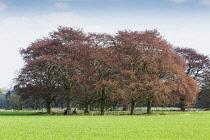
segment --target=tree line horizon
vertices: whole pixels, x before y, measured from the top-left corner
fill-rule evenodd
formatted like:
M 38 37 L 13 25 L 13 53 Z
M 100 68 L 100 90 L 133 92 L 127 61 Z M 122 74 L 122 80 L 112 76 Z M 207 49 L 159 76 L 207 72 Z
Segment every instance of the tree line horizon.
M 157 30 L 134 31 L 126 30 L 118 31 L 115 36 L 105 33 L 85 33 L 81 28 L 60 27 L 55 31 L 51 32 L 48 36 L 33 42 L 25 49 L 21 49 L 20 53 L 25 63 L 15 80 L 16 84 L 15 89 L 22 100 L 29 100 L 35 103 L 39 100 L 45 100 L 48 115 L 52 113 L 52 103 L 56 101 L 60 101 L 66 105 L 67 110 L 67 114 L 71 114 L 71 105 L 75 102 L 84 106 L 84 114 L 90 113 L 90 105 L 97 102 L 100 107 L 100 114 L 104 115 L 106 106 L 112 104 L 120 103 L 125 104 L 130 104 L 130 115 L 134 114 L 135 106 L 139 103 L 147 104 L 147 114 L 151 113 L 152 104 L 163 106 L 170 104 L 176 104 L 180 103 L 182 112 L 188 106 L 196 102 L 202 86 L 206 85 L 205 82 L 207 77 L 209 65 L 209 58 L 196 52 L 195 50 L 187 48 L 174 47 L 163 38 Z

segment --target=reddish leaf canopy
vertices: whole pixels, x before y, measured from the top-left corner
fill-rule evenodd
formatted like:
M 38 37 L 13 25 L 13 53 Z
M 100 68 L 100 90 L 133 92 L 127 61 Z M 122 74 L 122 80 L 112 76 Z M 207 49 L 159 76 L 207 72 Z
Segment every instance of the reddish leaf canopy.
M 34 87 L 38 88 L 40 92 L 44 96 L 50 97 L 59 96 L 55 88 L 65 91 L 65 95 L 73 97 L 78 87 L 80 87 L 82 94 L 79 96 L 85 100 L 88 96 L 92 96 L 89 101 L 97 96 L 93 95 L 98 91 L 98 94 L 104 101 L 113 97 L 118 88 L 123 97 L 129 100 L 135 100 L 136 102 L 143 101 L 163 102 L 167 101 L 172 91 L 177 94 L 173 98 L 180 97 L 191 100 L 193 100 L 197 92 L 197 87 L 195 82 L 184 72 L 185 64 L 181 57 L 174 53 L 170 44 L 161 36 L 157 30 L 135 31 L 119 31 L 115 37 L 108 34 L 85 33 L 80 29 L 76 29 L 65 27 L 60 27 L 57 31 L 50 33 L 49 37 L 47 38 L 40 39 L 34 42 L 27 48 L 21 50 L 21 54 L 26 63 L 17 80 L 19 87 L 22 87 L 26 89 L 28 94 L 30 89 L 36 93 L 38 93 Z M 201 65 L 196 64 L 197 67 Z
M 125 75 L 123 83 L 126 93 L 132 100 L 135 99 L 136 101 L 140 99 L 155 101 L 165 101 L 168 97 L 170 92 L 174 91 L 173 85 L 176 85 L 178 80 L 186 78 L 190 78 L 185 75 L 184 70 L 185 65 L 179 56 L 173 53 L 171 45 L 166 42 L 160 35 L 157 30 L 147 31 L 142 32 L 134 31 L 119 31 L 116 37 L 117 42 L 116 43 L 115 52 L 119 52 L 125 56 L 123 60 L 124 64 L 123 65 L 123 74 Z M 186 90 L 190 90 L 189 88 L 185 88 Z M 181 87 L 176 86 L 177 89 Z M 196 90 L 194 93 L 196 94 Z
M 176 53 L 182 57 L 187 65 L 186 69 L 186 73 L 191 76 L 200 84 L 201 84 L 203 77 L 204 79 L 204 74 L 207 72 L 210 67 L 210 61 L 208 57 L 209 56 L 203 55 L 199 53 L 195 50 L 190 48 L 186 48 L 176 47 L 178 48 L 174 48 L 175 53 Z

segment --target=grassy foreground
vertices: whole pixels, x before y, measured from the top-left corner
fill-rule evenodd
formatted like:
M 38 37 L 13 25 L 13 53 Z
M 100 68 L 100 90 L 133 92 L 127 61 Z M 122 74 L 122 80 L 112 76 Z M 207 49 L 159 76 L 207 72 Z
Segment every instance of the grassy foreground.
M 146 116 L 148 115 L 130 116 L 125 115 L 119 116 L 59 116 L 33 115 L 29 112 L 25 112 L 13 114 L 9 112 L 8 113 L 0 112 L 0 140 L 57 140 L 68 140 L 72 139 L 79 140 L 83 139 L 86 140 L 108 140 L 117 139 L 121 140 L 146 139 L 150 140 L 153 139 L 163 139 L 167 140 L 171 139 L 178 140 L 178 139 L 201 140 L 210 139 L 210 112 L 196 112 L 174 113 L 169 113 L 169 115 L 154 115 Z

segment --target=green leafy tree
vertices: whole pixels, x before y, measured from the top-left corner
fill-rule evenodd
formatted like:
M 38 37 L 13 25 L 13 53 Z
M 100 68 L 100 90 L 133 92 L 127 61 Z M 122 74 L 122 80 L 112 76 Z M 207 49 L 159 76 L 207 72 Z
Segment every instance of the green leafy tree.
M 8 98 L 8 99 L 11 109 L 18 110 L 22 110 L 23 108 L 24 102 L 22 101 L 20 96 L 14 93 L 12 93 Z
M 2 94 L 1 90 L 0 92 L 0 108 L 5 108 L 6 106 L 6 99 L 5 94 Z

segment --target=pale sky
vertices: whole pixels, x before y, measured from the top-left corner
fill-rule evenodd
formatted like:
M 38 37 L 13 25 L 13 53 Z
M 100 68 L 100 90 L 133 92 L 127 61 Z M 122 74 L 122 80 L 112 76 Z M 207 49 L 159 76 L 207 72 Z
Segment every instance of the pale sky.
M 59 26 L 78 27 L 90 32 L 105 32 L 113 34 L 120 30 L 128 29 L 135 30 L 157 29 L 165 39 L 169 41 L 173 46 L 188 47 L 193 48 L 206 55 L 210 55 L 210 0 L 0 0 L 0 49 L 1 53 L 0 58 L 0 88 L 5 87 L 12 87 L 12 83 L 19 70 L 23 67 L 23 61 L 19 53 L 20 48 L 27 48 L 31 42 L 48 35 L 48 33 L 56 30 Z

